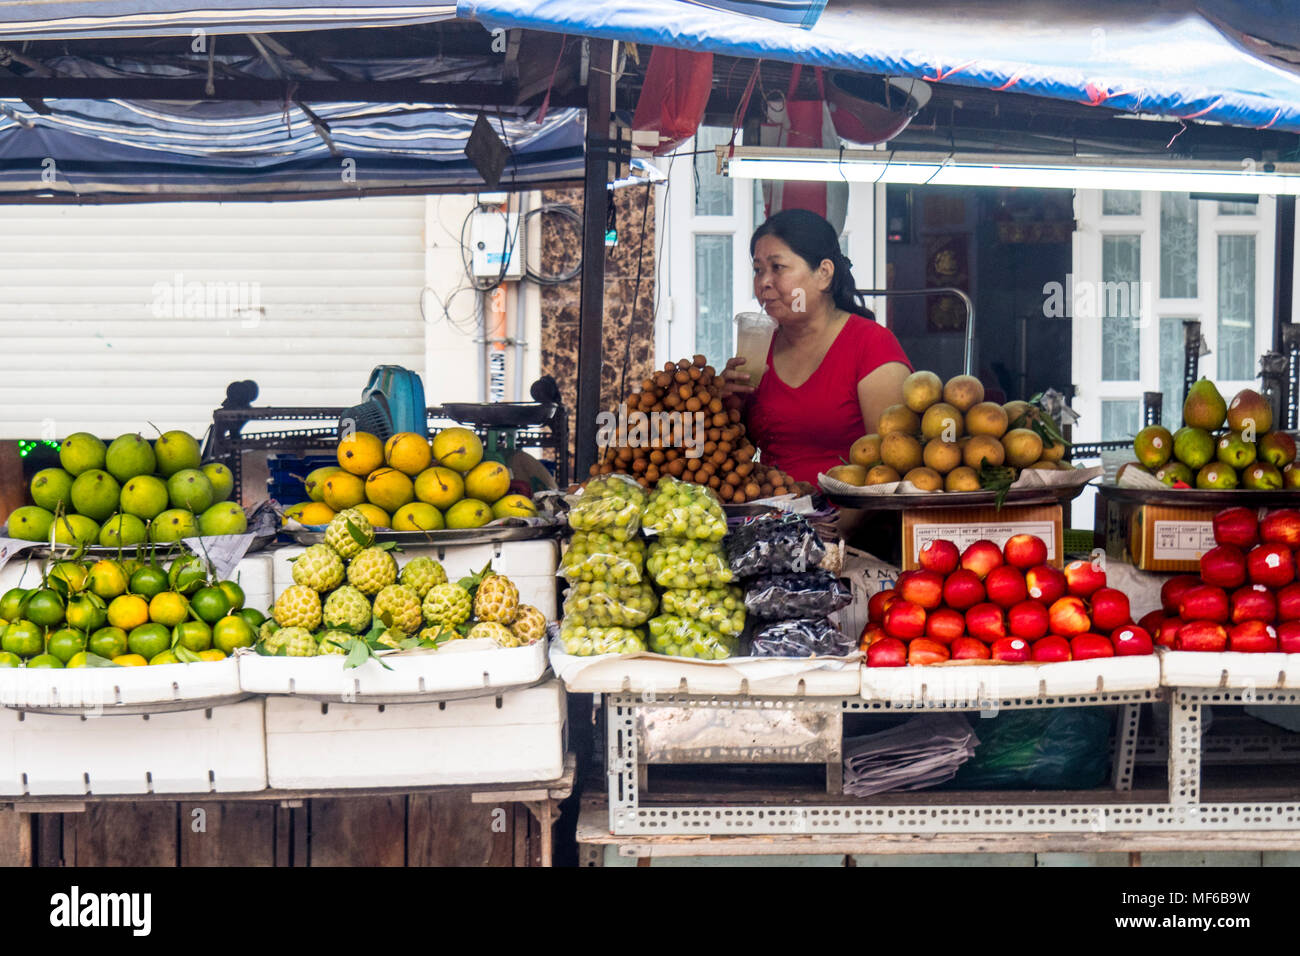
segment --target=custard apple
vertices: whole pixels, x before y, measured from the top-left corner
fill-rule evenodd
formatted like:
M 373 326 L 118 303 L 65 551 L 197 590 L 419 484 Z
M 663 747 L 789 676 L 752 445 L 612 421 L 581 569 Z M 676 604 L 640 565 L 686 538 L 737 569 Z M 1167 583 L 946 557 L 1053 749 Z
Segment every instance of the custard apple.
M 440 563 L 427 556 L 419 556 L 406 563 L 401 570 L 400 583 L 414 591 L 422 600 L 431 588 L 436 585 L 447 583 L 448 579 L 445 569 Z
M 383 588 L 374 599 L 373 614 L 376 619 L 385 620 L 386 615 L 391 627 L 409 635 L 420 628 L 422 620 L 421 600 L 411 588 L 401 585 L 390 585 Z
M 324 625 L 328 628 L 348 630 L 357 634 L 363 633 L 369 626 L 371 619 L 371 605 L 365 594 L 350 585 L 344 585 L 331 593 L 325 600 L 322 614 Z
M 484 638 L 494 640 L 500 647 L 513 647 L 520 646 L 520 640 L 509 627 L 497 622 L 487 621 L 480 621 L 471 628 L 467 636 L 469 639 Z
M 269 629 L 264 625 L 261 631 L 260 639 L 263 646 L 271 655 L 275 655 L 287 642 L 290 629 L 277 627 L 274 622 L 268 621 L 273 626 Z
M 316 591 L 305 585 L 295 584 L 285 589 L 276 599 L 272 613 L 273 618 L 282 628 L 299 627 L 313 631 L 320 625 L 322 613 L 320 596 Z
M 371 547 L 361 551 L 347 566 L 347 582 L 368 596 L 377 595 L 382 589 L 396 582 L 398 573 L 397 563 L 389 551 L 376 547 Z
M 325 543 L 335 551 L 345 560 L 356 556 L 374 541 L 374 528 L 363 513 L 355 509 L 346 509 L 335 516 L 330 522 L 325 533 Z M 357 534 L 363 541 L 359 543 L 348 528 L 350 522 Z
M 346 645 L 353 637 L 349 632 L 337 629 L 327 629 L 318 636 L 318 654 L 325 655 L 344 655 L 348 653 Z
M 450 626 L 439 624 L 436 624 L 423 628 L 418 635 L 420 639 L 440 644 L 450 640 L 461 639 L 465 636 Z
M 547 623 L 545 615 L 534 606 L 522 604 L 518 607 L 518 612 L 510 627 L 522 644 L 530 644 L 543 638 L 545 634 Z
M 422 604 L 423 617 L 426 624 L 434 625 L 439 624 L 455 626 L 469 619 L 472 609 L 472 602 L 469 592 L 458 585 L 449 583 L 436 585 L 429 590 Z
M 344 568 L 343 561 L 333 549 L 323 544 L 316 544 L 308 547 L 292 564 L 292 576 L 295 583 L 309 587 L 320 593 L 331 591 L 342 583 L 344 576 Z
M 318 655 L 318 647 L 316 639 L 310 630 L 303 627 L 291 627 L 284 627 L 276 636 L 282 638 L 281 643 L 285 648 L 285 656 L 292 657 L 310 657 Z
M 473 608 L 475 617 L 482 621 L 495 622 L 508 625 L 514 621 L 519 609 L 519 592 L 515 584 L 503 575 L 497 574 L 490 574 L 480 582 L 475 594 Z

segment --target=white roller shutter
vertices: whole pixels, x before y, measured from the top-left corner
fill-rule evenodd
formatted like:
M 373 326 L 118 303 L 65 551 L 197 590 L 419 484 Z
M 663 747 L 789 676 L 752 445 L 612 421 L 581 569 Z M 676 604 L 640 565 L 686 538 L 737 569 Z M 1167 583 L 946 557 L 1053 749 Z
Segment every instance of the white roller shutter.
M 58 437 L 84 429 L 108 438 L 127 431 L 179 428 L 202 434 L 232 381 L 254 379 L 262 391 L 256 404 L 302 406 L 355 404 L 372 366 L 397 363 L 425 374 L 425 339 L 419 304 L 424 281 L 425 199 L 413 197 L 272 204 L 169 204 L 97 207 L 9 206 L 4 209 L 0 251 L 0 439 Z

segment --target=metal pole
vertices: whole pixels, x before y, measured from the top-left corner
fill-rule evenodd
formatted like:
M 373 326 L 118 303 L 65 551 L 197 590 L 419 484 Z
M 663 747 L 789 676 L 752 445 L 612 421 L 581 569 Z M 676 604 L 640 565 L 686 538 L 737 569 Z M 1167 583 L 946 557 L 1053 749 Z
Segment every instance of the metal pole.
M 1289 333 L 1293 328 L 1292 304 L 1294 292 L 1293 286 L 1294 278 L 1296 205 L 1294 196 L 1277 196 L 1275 219 L 1274 306 L 1273 350 L 1287 357 L 1287 367 L 1280 381 L 1280 420 L 1284 427 L 1295 427 L 1293 420 L 1300 384 L 1297 380 L 1294 362 L 1289 353 L 1293 338 Z
M 605 255 L 605 240 L 608 206 L 608 142 L 610 138 L 612 45 L 610 41 L 592 39 L 590 43 L 591 57 L 587 88 L 588 94 L 583 221 L 583 251 L 580 296 L 575 437 L 575 479 L 586 480 L 596 455 L 597 416 L 599 412 L 603 361 L 603 326 Z
M 966 374 L 972 374 L 975 327 L 975 312 L 973 302 L 966 292 L 955 287 L 935 287 L 923 289 L 897 289 L 893 290 L 877 289 L 858 289 L 854 291 L 859 299 L 880 296 L 887 297 L 901 297 L 924 296 L 940 294 L 949 294 L 958 297 L 965 306 L 967 314 L 966 333 L 964 347 L 964 370 Z

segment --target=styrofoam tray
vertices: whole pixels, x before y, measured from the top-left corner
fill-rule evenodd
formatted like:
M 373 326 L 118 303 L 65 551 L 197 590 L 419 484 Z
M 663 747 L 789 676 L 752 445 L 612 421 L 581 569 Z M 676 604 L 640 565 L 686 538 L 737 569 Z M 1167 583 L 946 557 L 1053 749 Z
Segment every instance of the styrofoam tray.
M 156 712 L 167 710 L 194 710 L 229 702 L 243 695 L 237 662 L 233 657 L 222 660 L 134 667 L 105 667 L 61 669 L 0 668 L 0 705 L 17 710 L 66 711 L 73 714 Z
M 1160 687 L 1160 663 L 1154 655 L 1147 655 L 1045 664 L 1029 664 L 862 668 L 862 695 L 865 699 L 883 701 L 901 705 L 946 703 L 955 706 L 974 706 L 999 700 L 1146 690 Z
M 657 655 L 604 655 L 583 658 L 565 654 L 558 640 L 552 643 L 550 654 L 552 668 L 571 693 L 636 693 L 753 696 L 857 696 L 861 691 L 861 668 L 856 660 L 793 658 L 736 658 L 724 661 L 708 662 Z
M 263 790 L 267 785 L 263 704 L 259 699 L 206 710 L 138 716 L 118 715 L 79 719 L 66 716 L 0 711 L 0 794 L 42 796 L 57 795 L 240 792 Z
M 323 704 L 290 697 L 269 697 L 265 699 L 267 774 L 271 787 L 289 789 L 423 786 L 500 783 L 554 780 L 562 775 L 566 700 L 562 684 L 553 680 L 536 687 L 507 691 L 497 697 L 484 697 L 438 703 L 364 704 Z
M 330 655 L 307 658 L 267 657 L 252 653 L 238 654 L 239 683 L 244 692 L 307 697 L 315 699 L 381 703 L 425 699 L 472 692 L 487 694 L 514 687 L 531 685 L 542 678 L 548 667 L 544 640 L 520 648 L 502 648 L 487 640 L 452 641 L 436 652 L 411 652 L 384 655 L 383 660 L 391 671 L 372 659 L 353 669 L 344 669 L 344 656 Z
M 451 582 L 482 569 L 490 561 L 495 571 L 510 578 L 520 590 L 520 602 L 535 606 L 550 620 L 557 618 L 557 592 L 558 544 L 553 538 L 438 547 L 422 546 L 405 546 L 395 556 L 400 567 L 417 556 L 428 556 L 442 563 Z M 274 590 L 277 595 L 293 583 L 291 560 L 306 550 L 299 545 L 277 549 L 272 553 Z
M 1300 654 L 1271 653 L 1209 652 L 1175 651 L 1161 648 L 1162 684 L 1171 687 L 1215 688 L 1300 688 Z

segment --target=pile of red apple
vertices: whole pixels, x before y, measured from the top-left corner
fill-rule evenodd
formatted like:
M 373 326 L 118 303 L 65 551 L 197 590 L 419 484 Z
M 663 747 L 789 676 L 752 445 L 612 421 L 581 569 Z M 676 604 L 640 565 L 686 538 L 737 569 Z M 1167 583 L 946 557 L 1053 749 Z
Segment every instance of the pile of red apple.
M 1300 559 L 1300 511 L 1289 509 L 1275 511 L 1260 520 L 1256 508 L 1236 507 L 1219 512 L 1213 520 L 1216 547 L 1204 553 L 1200 560 L 1201 575 L 1183 575 L 1169 579 L 1161 589 L 1161 609 L 1143 617 L 1142 624 L 1151 631 L 1157 644 L 1177 650 L 1300 653 L 1300 584 L 1297 563 Z
M 1022 534 L 1011 536 L 1002 549 L 990 540 L 975 541 L 962 553 L 951 540 L 929 540 L 918 553 L 920 568 L 900 574 L 896 587 L 874 594 L 868 605 L 869 621 L 859 641 L 870 667 L 938 664 L 948 661 L 989 660 L 1012 662 L 1056 662 L 1153 653 L 1153 638 L 1146 628 L 1132 623 L 1128 598 L 1123 592 L 1106 586 L 1105 570 L 1087 561 L 1072 562 L 1062 571 L 1047 564 L 1047 545 L 1037 536 Z

